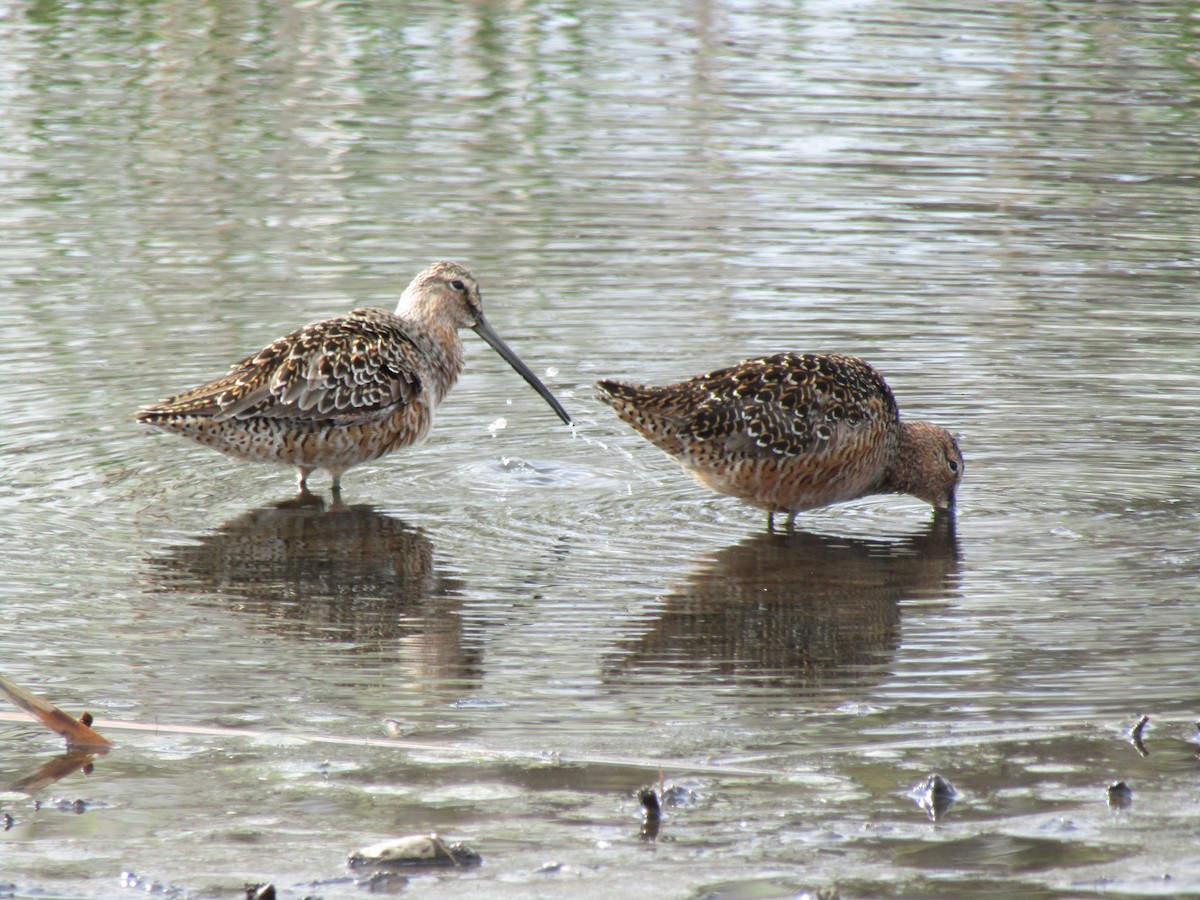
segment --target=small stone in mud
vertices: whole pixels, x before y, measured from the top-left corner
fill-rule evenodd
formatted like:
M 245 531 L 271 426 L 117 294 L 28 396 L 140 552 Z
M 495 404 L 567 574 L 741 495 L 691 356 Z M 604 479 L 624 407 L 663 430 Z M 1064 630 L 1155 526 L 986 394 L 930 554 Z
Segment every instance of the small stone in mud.
M 15 823 L 14 818 L 8 813 L 4 813 L 2 820 L 3 826 L 3 830 L 7 831 L 11 830 Z
M 387 867 L 431 866 L 436 867 L 471 866 L 480 864 L 482 860 L 478 854 L 461 843 L 447 844 L 436 834 L 424 835 L 412 835 L 385 840 L 362 848 L 348 856 L 348 864 L 353 868 L 368 866 Z
M 1124 781 L 1117 781 L 1109 785 L 1107 790 L 1108 804 L 1115 809 L 1124 809 L 1128 808 L 1132 805 L 1133 797 L 1133 792 Z
M 918 806 L 925 810 L 932 820 L 937 821 L 953 806 L 958 796 L 958 792 L 951 783 L 936 773 L 932 773 L 916 785 L 910 793 L 914 798 Z
M 273 884 L 269 883 L 260 883 L 252 885 L 248 884 L 245 887 L 245 896 L 246 900 L 276 900 L 276 893 Z

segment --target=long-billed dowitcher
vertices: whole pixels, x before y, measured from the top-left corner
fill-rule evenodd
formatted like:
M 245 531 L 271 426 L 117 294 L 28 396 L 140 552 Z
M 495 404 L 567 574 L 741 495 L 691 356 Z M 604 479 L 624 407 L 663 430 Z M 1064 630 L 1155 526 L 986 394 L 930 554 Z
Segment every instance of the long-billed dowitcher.
M 599 397 L 640 434 L 674 458 L 704 485 L 768 510 L 768 527 L 773 529 L 775 513 L 787 513 L 789 529 L 797 512 L 877 493 L 902 493 L 916 496 L 938 509 L 953 512 L 956 490 L 963 473 L 963 459 L 956 441 L 946 430 L 930 423 L 901 421 L 894 395 L 881 375 L 868 363 L 852 356 L 784 353 L 740 363 L 672 385 L 651 387 L 610 380 L 598 381 Z
M 484 316 L 478 283 L 466 268 L 452 262 L 436 262 L 413 279 L 401 296 L 395 314 L 368 307 L 299 328 L 233 366 L 228 375 L 139 411 L 138 420 L 190 438 L 238 458 L 287 464 L 297 468 L 302 491 L 314 469 L 329 470 L 336 492 L 347 469 L 427 438 L 435 411 L 464 368 L 464 351 L 457 329 L 471 327 L 544 398 L 565 424 L 572 420 L 549 390 L 496 333 Z

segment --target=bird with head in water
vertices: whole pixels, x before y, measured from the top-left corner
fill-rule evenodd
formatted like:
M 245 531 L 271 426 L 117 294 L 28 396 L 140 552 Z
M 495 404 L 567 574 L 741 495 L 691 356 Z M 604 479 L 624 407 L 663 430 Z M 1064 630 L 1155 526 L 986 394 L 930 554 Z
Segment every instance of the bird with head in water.
M 335 493 L 347 469 L 426 439 L 436 410 L 464 368 L 464 350 L 457 331 L 470 327 L 516 370 L 568 426 L 572 420 L 556 398 L 493 329 L 483 313 L 480 289 L 473 275 L 460 264 L 436 262 L 415 277 L 402 294 L 395 312 L 366 308 L 304 326 L 235 364 L 227 375 L 138 411 L 137 420 L 185 436 L 237 458 L 286 464 L 297 468 L 301 491 L 306 490 L 309 474 L 321 468 L 331 473 Z
M 956 439 L 943 428 L 927 422 L 902 420 L 892 391 L 877 370 L 859 358 L 837 354 L 785 353 L 749 360 L 668 386 L 652 387 L 612 380 L 597 381 L 598 397 L 650 442 L 670 455 L 705 486 L 768 510 L 768 527 L 773 529 L 775 513 L 786 513 L 789 530 L 798 512 L 872 494 L 899 493 L 914 495 L 941 511 L 953 513 L 964 464 Z

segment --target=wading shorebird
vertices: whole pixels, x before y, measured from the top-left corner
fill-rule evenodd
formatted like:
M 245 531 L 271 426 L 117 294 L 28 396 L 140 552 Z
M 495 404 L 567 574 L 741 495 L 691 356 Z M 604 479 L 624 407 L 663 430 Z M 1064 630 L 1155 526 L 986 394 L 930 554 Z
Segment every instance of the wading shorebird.
M 932 423 L 902 421 L 891 389 L 873 366 L 853 356 L 784 353 L 740 363 L 672 385 L 652 387 L 611 380 L 598 381 L 599 398 L 649 441 L 670 455 L 705 486 L 768 510 L 768 528 L 773 530 L 775 513 L 786 513 L 789 530 L 800 511 L 879 493 L 909 493 L 931 504 L 935 509 L 954 513 L 955 494 L 963 473 L 963 458 L 954 436 Z
M 298 470 L 300 490 L 307 490 L 307 478 L 317 468 L 329 471 L 336 493 L 343 473 L 350 468 L 427 438 L 435 411 L 464 368 L 464 350 L 457 330 L 469 326 L 541 395 L 565 424 L 572 420 L 549 390 L 496 333 L 484 316 L 478 283 L 466 268 L 452 262 L 436 262 L 413 279 L 401 296 L 395 314 L 368 307 L 302 327 L 234 365 L 228 375 L 138 411 L 137 420 L 192 439 L 238 458 L 292 465 Z

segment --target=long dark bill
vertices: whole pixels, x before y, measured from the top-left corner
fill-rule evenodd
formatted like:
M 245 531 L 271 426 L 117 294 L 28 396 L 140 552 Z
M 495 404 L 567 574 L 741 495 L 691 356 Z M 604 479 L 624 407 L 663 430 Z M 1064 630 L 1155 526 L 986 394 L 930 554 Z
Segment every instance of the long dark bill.
M 498 336 L 481 312 L 472 330 L 484 340 L 546 401 L 565 424 L 569 425 L 573 424 L 570 416 L 550 391 L 506 343 Z

